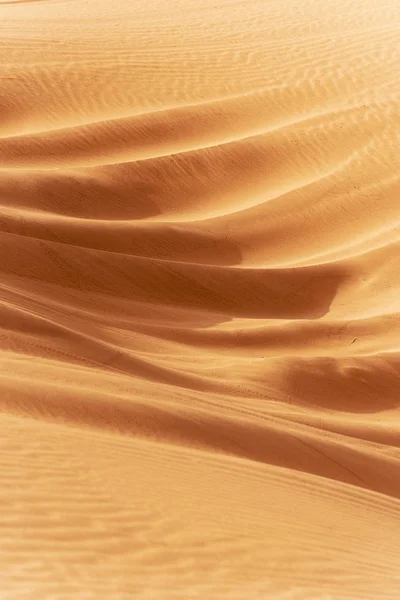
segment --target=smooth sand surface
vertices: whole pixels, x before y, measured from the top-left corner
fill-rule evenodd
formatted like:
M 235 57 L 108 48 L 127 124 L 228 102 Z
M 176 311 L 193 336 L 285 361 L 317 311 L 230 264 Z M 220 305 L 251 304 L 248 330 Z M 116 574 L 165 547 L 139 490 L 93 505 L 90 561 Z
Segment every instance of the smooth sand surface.
M 397 0 L 228 0 L 1 0 L 0 5 L 0 362 L 0 600 L 398 600 L 400 594 L 400 12 Z

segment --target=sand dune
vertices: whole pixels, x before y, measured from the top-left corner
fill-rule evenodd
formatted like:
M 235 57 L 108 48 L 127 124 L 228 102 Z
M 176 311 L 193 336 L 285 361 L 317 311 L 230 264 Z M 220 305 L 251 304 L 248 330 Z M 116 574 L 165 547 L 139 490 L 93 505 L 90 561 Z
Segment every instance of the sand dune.
M 247 0 L 146 3 L 140 1 L 0 0 L 0 110 L 0 360 L 1 599 L 8 600 L 109 599 L 390 600 L 400 596 L 400 168 L 399 102 L 400 22 L 397 2 L 310 2 Z

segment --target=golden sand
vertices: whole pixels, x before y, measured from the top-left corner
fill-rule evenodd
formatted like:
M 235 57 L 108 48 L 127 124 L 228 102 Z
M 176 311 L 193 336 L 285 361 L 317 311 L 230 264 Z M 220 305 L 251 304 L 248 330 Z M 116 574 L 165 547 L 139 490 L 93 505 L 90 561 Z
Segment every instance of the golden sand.
M 396 0 L 350 2 L 346 0 L 159 0 L 9 0 L 0 2 L 0 363 L 0 599 L 14 600 L 397 600 L 400 596 L 400 13 Z

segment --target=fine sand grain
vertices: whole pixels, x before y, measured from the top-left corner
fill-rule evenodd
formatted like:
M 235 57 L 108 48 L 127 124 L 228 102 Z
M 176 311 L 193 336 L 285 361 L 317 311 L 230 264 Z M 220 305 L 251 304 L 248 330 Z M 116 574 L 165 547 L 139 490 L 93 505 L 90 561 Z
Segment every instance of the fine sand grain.
M 400 591 L 400 12 L 397 0 L 229 0 L 0 0 L 0 599 L 12 600 L 399 600 Z

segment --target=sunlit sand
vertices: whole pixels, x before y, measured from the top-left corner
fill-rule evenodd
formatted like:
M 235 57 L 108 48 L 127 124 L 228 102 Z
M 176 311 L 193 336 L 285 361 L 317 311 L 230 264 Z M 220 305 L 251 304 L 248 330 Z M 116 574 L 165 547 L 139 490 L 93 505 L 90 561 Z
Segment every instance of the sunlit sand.
M 140 0 L 11 0 L 0 3 L 0 320 L 0 540 L 0 600 L 397 600 L 400 596 L 400 101 L 400 13 L 397 1 L 200 0 L 147 2 Z

